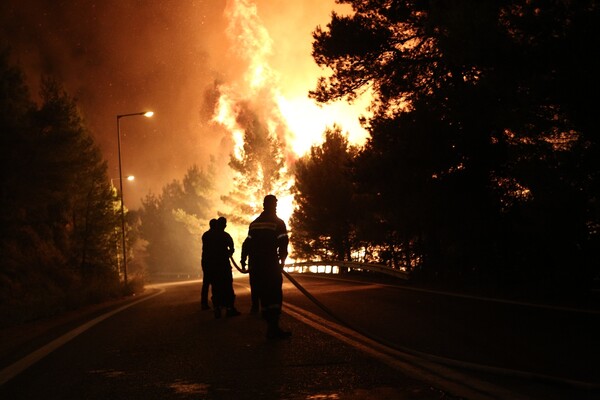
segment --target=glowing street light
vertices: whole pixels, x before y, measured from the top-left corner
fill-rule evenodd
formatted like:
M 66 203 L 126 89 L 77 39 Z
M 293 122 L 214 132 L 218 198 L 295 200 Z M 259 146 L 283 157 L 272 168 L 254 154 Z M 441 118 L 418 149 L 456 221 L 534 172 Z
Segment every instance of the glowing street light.
M 117 128 L 118 150 L 119 183 L 120 187 L 120 209 L 121 217 L 122 239 L 123 261 L 123 268 L 124 284 L 126 288 L 128 283 L 127 270 L 127 259 L 126 242 L 125 219 L 124 209 L 123 184 L 121 154 L 121 148 L 120 119 L 125 117 L 136 116 L 152 117 L 154 113 L 150 110 L 145 112 L 141 112 L 117 115 Z M 127 180 L 134 180 L 133 176 L 128 176 Z
M 135 176 L 131 175 L 129 175 L 124 179 L 128 181 L 133 181 L 135 180 Z M 113 181 L 116 180 L 120 180 L 120 178 L 112 178 L 110 179 L 111 185 L 111 187 L 114 187 Z

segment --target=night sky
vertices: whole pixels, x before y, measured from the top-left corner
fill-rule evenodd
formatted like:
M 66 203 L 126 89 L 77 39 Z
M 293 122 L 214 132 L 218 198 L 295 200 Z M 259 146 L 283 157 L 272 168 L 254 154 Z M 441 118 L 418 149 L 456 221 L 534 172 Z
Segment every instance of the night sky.
M 109 178 L 118 178 L 116 115 L 151 110 L 155 112 L 154 118 L 134 117 L 121 119 L 123 174 L 137 177 L 133 183 L 125 182 L 125 200 L 129 208 L 139 207 L 141 199 L 150 191 L 158 194 L 165 183 L 181 178 L 192 164 L 205 168 L 212 156 L 220 169 L 226 170 L 232 148 L 232 140 L 228 132 L 210 123 L 214 112 L 216 85 L 240 82 L 248 67 L 248 60 L 242 58 L 232 41 L 241 38 L 238 33 L 227 32 L 232 14 L 239 7 L 256 8 L 256 22 L 272 42 L 267 61 L 277 75 L 281 93 L 289 99 L 305 100 L 321 72 L 311 58 L 311 33 L 318 25 L 325 26 L 335 5 L 333 0 L 184 0 L 159 1 L 123 0 L 3 0 L 0 4 L 0 45 L 10 47 L 14 62 L 25 70 L 31 93 L 37 96 L 41 74 L 48 74 L 59 79 L 70 94 L 76 97 L 89 127 L 109 164 Z M 323 129 L 319 127 L 296 135 L 320 136 Z

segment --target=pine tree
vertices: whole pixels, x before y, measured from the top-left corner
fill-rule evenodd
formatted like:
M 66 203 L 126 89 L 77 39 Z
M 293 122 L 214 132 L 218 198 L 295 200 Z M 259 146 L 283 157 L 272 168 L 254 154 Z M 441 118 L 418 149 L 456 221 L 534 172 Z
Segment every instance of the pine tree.
M 350 260 L 352 251 L 357 249 L 354 241 L 358 206 L 354 199 L 350 171 L 351 163 L 356 154 L 356 149 L 350 146 L 338 127 L 324 131 L 325 141 L 321 146 L 312 146 L 310 154 L 297 161 L 294 167 L 295 183 L 292 190 L 297 206 L 291 219 L 290 224 L 292 231 L 291 240 L 294 250 L 293 258 L 313 259 L 316 257 L 321 259 Z

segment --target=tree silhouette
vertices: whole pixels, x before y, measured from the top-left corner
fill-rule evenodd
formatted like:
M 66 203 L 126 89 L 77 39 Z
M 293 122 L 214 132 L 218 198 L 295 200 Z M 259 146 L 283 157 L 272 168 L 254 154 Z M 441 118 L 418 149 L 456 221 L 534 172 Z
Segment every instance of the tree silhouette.
M 347 17 L 334 14 L 326 30 L 319 27 L 314 31 L 313 56 L 320 66 L 332 69 L 332 75 L 321 78 L 311 96 L 321 103 L 344 98 L 350 101 L 368 88 L 374 92 L 373 117 L 366 122 L 372 136 L 358 160 L 356 171 L 359 192 L 380 211 L 372 220 L 388 232 L 386 236 L 416 250 L 425 270 L 438 275 L 472 276 L 506 282 L 520 278 L 561 281 L 566 277 L 578 277 L 589 282 L 598 236 L 598 156 L 598 148 L 591 106 L 580 93 L 598 90 L 597 60 L 588 50 L 598 46 L 598 1 L 569 2 L 561 1 L 435 2 L 345 0 L 356 11 Z
M 115 255 L 117 215 L 113 206 L 113 195 L 108 181 L 106 164 L 77 108 L 76 100 L 70 97 L 56 80 L 44 77 L 40 95 L 42 101 L 38 107 L 31 101 L 20 70 L 9 66 L 6 53 L 0 59 L 0 151 L 2 184 L 0 191 L 0 287 L 0 315 L 6 321 L 32 318 L 116 295 L 119 291 L 119 278 Z
M 290 223 L 292 231 L 291 240 L 294 250 L 294 258 L 331 260 L 351 260 L 353 251 L 357 250 L 355 240 L 355 227 L 357 214 L 357 205 L 354 200 L 350 171 L 351 163 L 356 154 L 356 149 L 348 145 L 348 140 L 343 136 L 339 127 L 325 130 L 325 142 L 320 146 L 312 146 L 310 154 L 296 161 L 294 168 L 295 183 L 292 190 L 297 207 L 292 216 Z

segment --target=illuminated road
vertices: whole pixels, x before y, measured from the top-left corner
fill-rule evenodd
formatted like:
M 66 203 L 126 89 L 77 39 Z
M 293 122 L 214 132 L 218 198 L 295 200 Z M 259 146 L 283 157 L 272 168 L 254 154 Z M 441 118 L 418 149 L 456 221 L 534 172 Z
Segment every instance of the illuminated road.
M 285 312 L 281 323 L 294 332 L 290 341 L 269 342 L 264 339 L 264 322 L 256 316 L 248 314 L 249 302 L 246 276 L 236 280 L 237 305 L 244 315 L 216 320 L 210 311 L 199 311 L 199 282 L 162 286 L 149 292 L 157 294 L 109 316 L 104 312 L 81 318 L 20 343 L 20 352 L 3 351 L 3 375 L 37 348 L 76 329 L 78 334 L 69 336 L 67 341 L 0 386 L 0 399 L 383 399 L 522 398 L 597 398 L 597 390 L 570 384 L 561 380 L 591 381 L 598 376 L 598 349 L 591 340 L 598 336 L 598 314 L 530 307 L 443 295 L 370 282 L 337 281 L 295 276 L 309 291 L 342 321 L 334 321 L 289 283 L 285 284 Z M 487 373 L 482 366 L 498 368 L 502 374 Z M 536 372 L 535 376 L 524 377 L 516 371 Z M 357 332 L 342 325 L 343 321 L 357 328 Z M 378 342 L 396 345 L 393 349 Z M 118 305 L 109 310 L 120 310 Z

